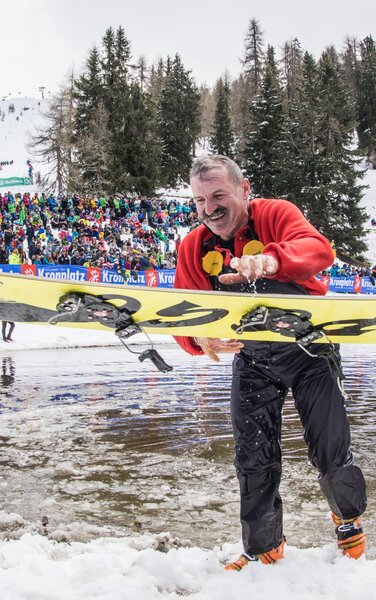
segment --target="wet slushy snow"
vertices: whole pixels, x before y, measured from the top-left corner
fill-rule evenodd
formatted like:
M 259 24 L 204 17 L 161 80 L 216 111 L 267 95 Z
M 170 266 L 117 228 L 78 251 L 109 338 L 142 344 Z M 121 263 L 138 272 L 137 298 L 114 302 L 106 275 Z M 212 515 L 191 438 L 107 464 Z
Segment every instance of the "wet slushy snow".
M 135 355 L 129 354 L 111 334 L 16 324 L 13 344 L 1 343 L 0 458 L 0 582 L 1 600 L 108 599 L 130 599 L 177 598 L 183 595 L 206 600 L 210 598 L 320 598 L 376 598 L 375 471 L 376 465 L 375 370 L 376 349 L 371 346 L 342 346 L 347 385 L 354 452 L 367 477 L 369 506 L 364 520 L 368 536 L 368 559 L 355 562 L 338 555 L 328 509 L 320 492 L 314 470 L 307 461 L 300 423 L 289 398 L 285 405 L 283 446 L 284 462 L 282 492 L 285 508 L 286 560 L 271 568 L 256 564 L 239 574 L 224 573 L 221 564 L 241 551 L 238 517 L 238 488 L 232 464 L 233 456 L 229 410 L 230 360 L 227 356 L 219 365 L 201 357 L 189 357 L 167 338 L 156 338 L 158 350 L 175 371 L 161 374 L 149 362 L 140 363 Z

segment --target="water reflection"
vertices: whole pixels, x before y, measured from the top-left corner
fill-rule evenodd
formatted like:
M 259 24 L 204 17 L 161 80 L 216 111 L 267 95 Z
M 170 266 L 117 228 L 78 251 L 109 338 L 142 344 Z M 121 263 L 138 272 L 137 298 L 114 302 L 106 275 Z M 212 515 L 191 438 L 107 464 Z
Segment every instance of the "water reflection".
M 189 358 L 174 347 L 165 346 L 162 351 L 166 361 L 176 365 L 175 371 L 168 374 L 145 370 L 138 360 L 118 348 L 27 352 L 2 357 L 3 378 L 0 423 L 0 452 L 3 510 L 20 513 L 30 523 L 48 515 L 50 531 L 77 521 L 105 527 L 107 533 L 122 534 L 137 531 L 166 531 L 205 547 L 237 539 L 240 534 L 238 519 L 238 486 L 232 465 L 233 451 L 229 406 L 231 363 L 229 359 L 217 364 L 200 357 Z M 327 506 L 319 490 L 314 469 L 308 464 L 300 421 L 289 396 L 284 407 L 283 448 L 284 458 L 282 491 L 285 503 L 285 527 L 289 543 L 300 546 L 326 543 L 334 539 Z M 353 436 L 353 449 L 366 475 L 370 502 L 366 519 L 371 556 L 375 545 L 376 487 L 374 475 L 376 467 L 376 395 L 373 383 L 376 373 L 376 350 L 371 346 L 343 346 L 343 359 L 347 391 L 352 399 L 348 404 Z
M 13 358 L 8 356 L 2 358 L 1 377 L 1 384 L 0 384 L 2 388 L 6 388 L 12 385 L 14 381 L 15 377 L 15 370 Z

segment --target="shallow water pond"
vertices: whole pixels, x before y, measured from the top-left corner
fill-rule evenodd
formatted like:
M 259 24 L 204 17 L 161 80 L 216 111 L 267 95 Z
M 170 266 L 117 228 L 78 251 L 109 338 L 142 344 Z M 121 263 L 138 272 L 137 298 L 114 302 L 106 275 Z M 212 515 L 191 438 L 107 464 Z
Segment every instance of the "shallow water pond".
M 240 538 L 238 507 L 238 487 L 232 464 L 233 448 L 229 409 L 231 361 L 228 357 L 218 364 L 201 357 L 189 357 L 173 344 L 162 344 L 159 349 L 166 361 L 175 365 L 173 372 L 164 374 L 119 347 L 85 349 L 22 351 L 2 355 L 0 359 L 1 390 L 0 409 L 0 510 L 21 515 L 30 531 L 47 516 L 46 532 L 69 531 L 71 538 L 81 539 L 89 537 L 98 533 L 120 535 L 145 531 L 157 532 L 168 531 L 171 535 L 207 548 Z M 285 532 L 289 543 L 302 547 L 327 543 L 334 539 L 328 508 L 316 480 L 316 473 L 308 462 L 299 419 L 289 396 L 284 407 L 283 447 L 284 461 L 282 491 L 285 509 Z M 343 346 L 342 351 L 347 393 L 352 397 L 347 404 L 352 427 L 352 448 L 367 478 L 369 505 L 365 520 L 369 543 L 369 556 L 376 556 L 376 390 L 376 349 L 371 346 Z M 6 534 L 17 536 L 17 530 Z

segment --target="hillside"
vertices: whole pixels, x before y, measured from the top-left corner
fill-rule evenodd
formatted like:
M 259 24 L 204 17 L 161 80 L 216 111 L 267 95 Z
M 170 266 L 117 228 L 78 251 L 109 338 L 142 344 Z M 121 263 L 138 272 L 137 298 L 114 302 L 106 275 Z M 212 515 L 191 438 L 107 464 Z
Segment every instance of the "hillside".
M 0 179 L 15 177 L 24 178 L 28 176 L 28 168 L 26 161 L 32 158 L 26 147 L 29 132 L 34 131 L 35 127 L 41 126 L 43 122 L 43 112 L 47 107 L 47 100 L 38 99 L 26 97 L 11 98 L 1 99 L 0 104 L 0 163 L 7 162 L 12 162 L 12 164 L 2 164 L 0 172 Z M 36 186 L 21 186 L 19 189 L 12 186 L 12 191 L 17 191 L 21 192 L 28 191 L 32 192 L 36 191 Z M 44 165 L 37 164 L 33 159 L 34 173 L 46 171 Z M 0 186 L 0 191 L 5 189 L 6 192 L 8 188 Z
M 13 161 L 12 165 L 3 165 L 0 171 L 0 179 L 12 177 L 28 177 L 28 168 L 26 161 L 33 158 L 27 150 L 26 145 L 28 138 L 28 133 L 33 131 L 35 127 L 42 126 L 44 120 L 43 115 L 47 108 L 48 100 L 25 97 L 3 98 L 0 102 L 0 163 L 4 161 Z M 376 264 L 376 227 L 372 226 L 371 219 L 376 217 L 376 171 L 368 170 L 364 179 L 364 184 L 370 187 L 364 192 L 363 205 L 367 212 L 369 217 L 366 224 L 368 249 L 366 256 L 372 265 Z M 46 166 L 33 160 L 34 175 L 39 172 L 43 176 L 46 172 Z M 34 186 L 23 186 L 19 188 L 10 188 L 15 192 L 31 192 L 40 191 Z M 0 185 L 0 191 L 7 191 L 7 188 Z M 14 105 L 14 110 L 10 109 Z

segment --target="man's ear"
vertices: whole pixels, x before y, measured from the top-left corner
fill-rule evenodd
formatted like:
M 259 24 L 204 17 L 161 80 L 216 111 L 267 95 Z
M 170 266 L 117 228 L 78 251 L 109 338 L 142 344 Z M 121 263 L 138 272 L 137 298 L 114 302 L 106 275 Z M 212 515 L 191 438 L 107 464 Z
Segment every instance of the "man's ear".
M 249 180 L 246 178 L 242 180 L 243 198 L 248 201 L 251 189 Z

